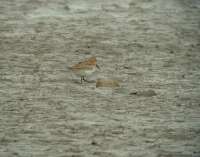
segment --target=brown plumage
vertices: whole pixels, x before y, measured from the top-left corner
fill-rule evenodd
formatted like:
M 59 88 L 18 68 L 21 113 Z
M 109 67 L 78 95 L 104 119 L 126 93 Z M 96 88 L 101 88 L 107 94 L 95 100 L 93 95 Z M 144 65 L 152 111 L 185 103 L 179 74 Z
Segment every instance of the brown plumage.
M 81 84 L 83 80 L 84 82 L 85 80 L 85 76 L 87 76 L 91 74 L 96 71 L 96 67 L 99 68 L 99 65 L 98 67 L 96 57 L 92 57 L 84 61 L 80 62 L 77 64 L 73 65 L 70 69 L 77 75 L 81 77 Z
M 84 61 L 80 62 L 77 64 L 76 64 L 70 68 L 74 71 L 74 70 L 77 71 L 75 70 L 86 69 L 93 69 L 94 66 L 96 66 L 96 61 L 97 63 L 96 58 L 97 57 L 92 57 Z

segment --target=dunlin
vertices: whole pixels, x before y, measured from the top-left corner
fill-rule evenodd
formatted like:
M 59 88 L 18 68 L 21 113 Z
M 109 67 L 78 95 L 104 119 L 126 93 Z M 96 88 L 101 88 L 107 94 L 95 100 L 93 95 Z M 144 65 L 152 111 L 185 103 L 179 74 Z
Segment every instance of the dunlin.
M 98 67 L 97 62 L 96 57 L 92 57 L 84 61 L 78 63 L 71 67 L 70 68 L 76 75 L 81 77 L 81 84 L 83 81 L 87 81 L 85 79 L 85 77 L 90 75 L 94 72 L 95 72 L 97 68 L 99 69 L 99 65 Z

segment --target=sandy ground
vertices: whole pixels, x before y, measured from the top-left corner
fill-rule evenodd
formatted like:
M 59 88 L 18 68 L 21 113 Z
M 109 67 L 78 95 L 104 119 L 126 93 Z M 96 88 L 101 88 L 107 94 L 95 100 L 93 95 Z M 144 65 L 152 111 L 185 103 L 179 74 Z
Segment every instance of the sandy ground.
M 65 0 L 0 0 L 0 157 L 7 157 L 200 157 L 200 152 L 200 11 L 200 0 Z M 75 77 L 67 68 L 71 65 L 92 56 L 96 56 L 101 69 L 87 79 L 94 82 L 80 84 L 80 78 Z M 113 89 L 95 87 L 96 78 L 107 78 L 119 80 L 121 87 Z

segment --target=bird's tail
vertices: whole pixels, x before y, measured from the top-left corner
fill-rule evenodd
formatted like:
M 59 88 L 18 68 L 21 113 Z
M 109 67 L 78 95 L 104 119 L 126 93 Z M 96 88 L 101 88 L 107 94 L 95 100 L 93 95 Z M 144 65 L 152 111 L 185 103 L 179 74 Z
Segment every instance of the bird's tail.
M 67 69 L 72 70 L 72 67 L 67 67 Z

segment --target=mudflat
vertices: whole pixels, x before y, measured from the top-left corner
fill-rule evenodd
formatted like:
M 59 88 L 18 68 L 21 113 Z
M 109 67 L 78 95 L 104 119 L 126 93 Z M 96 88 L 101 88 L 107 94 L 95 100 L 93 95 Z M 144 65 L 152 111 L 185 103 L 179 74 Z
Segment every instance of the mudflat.
M 0 0 L 0 157 L 116 157 L 200 157 L 200 152 L 200 42 L 200 0 L 195 0 L 71 0 Z M 96 57 L 100 69 L 88 78 L 89 82 L 80 83 L 80 79 L 73 75 L 68 68 L 76 63 L 92 56 Z M 106 79 L 117 80 L 121 86 L 115 88 L 96 88 L 96 79 Z

